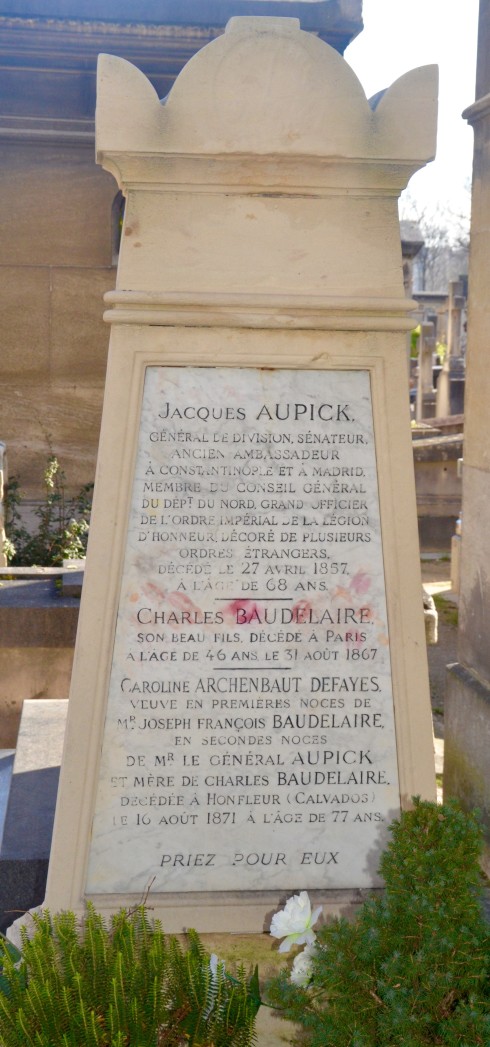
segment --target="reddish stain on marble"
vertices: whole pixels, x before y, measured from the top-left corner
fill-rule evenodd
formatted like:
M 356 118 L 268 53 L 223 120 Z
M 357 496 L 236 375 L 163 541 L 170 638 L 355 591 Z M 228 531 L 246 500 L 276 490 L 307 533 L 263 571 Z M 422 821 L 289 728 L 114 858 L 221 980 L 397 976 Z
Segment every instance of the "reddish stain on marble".
M 160 601 L 163 601 L 165 597 L 165 589 L 161 586 L 155 584 L 155 583 L 147 581 L 143 586 L 143 590 L 146 596 L 153 598 L 155 598 Z
M 358 595 L 364 594 L 371 588 L 371 577 L 366 572 L 361 569 L 352 578 L 349 588 Z
M 225 620 L 231 620 L 237 625 L 243 625 L 251 623 L 253 621 L 260 622 L 263 617 L 263 608 L 253 600 L 246 599 L 242 600 L 234 600 L 224 607 L 223 611 Z
M 301 599 L 298 603 L 293 605 L 292 609 L 292 622 L 299 623 L 304 623 L 308 618 L 310 614 L 313 610 L 313 606 L 311 602 L 305 599 Z
M 191 599 L 188 595 L 182 592 L 173 591 L 167 594 L 167 602 L 175 609 L 183 611 L 189 611 L 196 614 L 201 614 L 203 613 L 200 607 L 195 603 Z

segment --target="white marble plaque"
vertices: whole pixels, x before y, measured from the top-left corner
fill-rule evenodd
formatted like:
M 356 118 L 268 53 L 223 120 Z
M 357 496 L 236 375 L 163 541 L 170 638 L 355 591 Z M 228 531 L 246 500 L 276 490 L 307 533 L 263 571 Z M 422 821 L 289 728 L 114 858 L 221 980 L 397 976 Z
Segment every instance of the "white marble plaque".
M 117 623 L 87 885 L 88 893 L 142 893 L 151 880 L 154 892 L 182 892 L 366 887 L 374 884 L 386 826 L 400 809 L 372 408 L 368 372 L 149 367 L 146 373 L 137 457 Z

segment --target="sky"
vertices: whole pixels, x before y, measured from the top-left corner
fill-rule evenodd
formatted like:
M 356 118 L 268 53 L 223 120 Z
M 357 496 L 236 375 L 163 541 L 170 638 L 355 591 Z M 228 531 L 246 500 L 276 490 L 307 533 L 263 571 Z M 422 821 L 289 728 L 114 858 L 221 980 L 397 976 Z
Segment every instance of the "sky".
M 363 0 L 364 30 L 346 50 L 345 57 L 361 81 L 368 98 L 389 85 L 406 71 L 421 65 L 438 63 L 440 79 L 438 139 L 436 160 L 411 178 L 408 193 L 418 207 L 426 209 L 431 213 L 442 210 L 458 214 L 469 211 L 470 197 L 467 187 L 471 180 L 473 140 L 473 130 L 461 117 L 461 112 L 474 101 L 478 12 L 478 0 Z

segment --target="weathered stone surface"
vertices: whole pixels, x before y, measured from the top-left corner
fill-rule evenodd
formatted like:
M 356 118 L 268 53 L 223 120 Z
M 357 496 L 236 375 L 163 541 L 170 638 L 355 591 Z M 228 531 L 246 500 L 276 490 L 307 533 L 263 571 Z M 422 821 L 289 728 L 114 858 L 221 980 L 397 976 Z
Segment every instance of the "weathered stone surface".
M 458 664 L 450 670 L 448 688 L 448 704 L 451 716 L 446 731 L 445 791 L 481 808 L 486 829 L 487 845 L 490 840 L 490 810 L 488 753 L 490 749 L 490 708 L 488 699 L 490 683 L 490 650 L 488 641 L 490 626 L 490 544 L 488 522 L 490 498 L 490 452 L 488 398 L 490 394 L 490 380 L 487 351 L 490 305 L 487 291 L 489 274 L 490 173 L 490 86 L 488 52 L 490 28 L 490 10 L 486 4 L 480 4 L 480 12 L 476 101 L 464 114 L 475 129 L 471 234 L 467 361 L 465 403 L 465 443 L 463 477 L 463 503 L 461 544 Z
M 50 300 L 49 273 L 46 269 L 35 267 L 26 270 L 10 265 L 1 268 L 0 299 L 3 319 L 2 330 L 2 368 L 5 379 L 13 376 L 19 388 L 24 381 L 45 374 L 49 368 L 50 350 L 49 306 Z M 9 408 L 16 410 L 18 403 L 18 396 L 10 405 L 2 382 L 2 439 L 7 442 L 11 460 L 10 474 L 15 472 L 16 455 L 8 440 L 9 433 L 6 415 Z M 30 304 L 26 309 L 26 300 Z
M 462 485 L 458 469 L 458 461 L 463 455 L 463 434 L 441 435 L 433 435 L 428 433 L 427 437 L 413 440 L 413 450 L 420 544 L 422 551 L 437 550 L 449 551 L 456 521 L 461 511 Z
M 4 200 L 3 257 L 10 263 L 2 268 L 0 296 L 3 319 L 1 338 L 2 412 L 2 438 L 8 445 L 11 475 L 19 477 L 24 496 L 40 499 L 44 464 L 50 448 L 59 456 L 72 490 L 93 479 L 108 339 L 101 315 L 101 296 L 114 285 L 112 221 L 112 202 L 116 191 L 109 177 L 94 167 L 92 150 L 83 145 L 61 151 L 53 144 L 9 142 L 3 151 L 2 191 Z
M 78 377 L 73 381 L 66 375 L 64 382 L 52 383 L 42 377 L 22 377 L 12 374 L 2 381 L 2 434 L 8 448 L 10 461 L 15 466 L 9 471 L 20 479 L 23 510 L 38 507 L 42 492 L 42 480 L 49 452 L 56 453 L 66 476 L 66 493 L 75 495 L 84 483 L 93 482 L 95 467 L 103 392 L 103 379 L 94 382 Z M 100 346 L 101 360 L 107 356 L 107 333 L 103 328 Z M 36 519 L 31 521 L 35 529 Z
M 61 152 L 59 146 L 37 141 L 20 144 L 14 141 L 3 147 L 2 191 L 10 200 L 3 219 L 4 245 L 3 257 L 12 266 L 23 266 L 22 279 L 29 277 L 29 267 L 36 266 L 48 269 L 64 266 L 93 268 L 112 265 L 111 204 L 115 194 L 114 187 L 107 175 L 94 166 L 91 143 L 76 145 Z
M 147 369 L 101 765 L 86 889 L 95 894 L 124 892 L 125 884 L 153 882 L 154 892 L 260 890 L 266 875 L 271 889 L 303 881 L 306 889 L 377 886 L 376 858 L 383 830 L 400 808 L 373 425 L 367 373 L 329 372 L 327 388 L 322 372 L 246 369 Z M 164 486 L 148 476 L 181 476 L 175 444 L 183 434 L 198 482 L 186 496 L 151 497 Z M 182 866 L 174 852 L 195 853 L 196 835 L 205 838 L 212 862 L 201 856 Z M 345 810 L 341 819 L 324 807 L 342 793 Z M 248 447 L 261 448 L 253 466 L 246 465 Z M 236 758 L 218 756 L 236 745 L 241 745 Z M 359 788 L 365 796 L 362 816 L 356 807 Z M 291 546 L 298 546 L 302 558 L 295 559 Z
M 78 269 L 64 268 L 53 271 L 51 302 L 53 329 L 51 341 L 51 364 L 61 386 L 66 384 L 79 383 L 85 385 L 87 373 L 91 374 L 93 380 L 102 384 L 105 377 L 107 357 L 107 330 L 103 322 L 101 306 L 104 294 L 114 286 L 114 274 L 112 269 Z
M 479 809 L 487 838 L 485 857 L 486 872 L 490 871 L 490 738 L 490 689 L 484 679 L 460 662 L 448 666 L 445 712 L 444 798 L 456 797 L 467 810 Z

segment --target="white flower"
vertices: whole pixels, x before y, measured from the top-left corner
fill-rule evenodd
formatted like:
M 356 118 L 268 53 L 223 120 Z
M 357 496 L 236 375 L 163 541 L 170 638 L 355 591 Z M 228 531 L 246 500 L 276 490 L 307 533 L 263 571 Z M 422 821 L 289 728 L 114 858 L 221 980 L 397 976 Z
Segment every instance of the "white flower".
M 305 949 L 294 958 L 290 975 L 290 980 L 295 986 L 306 987 L 309 983 L 312 976 L 312 959 L 314 951 L 314 946 L 308 945 Z
M 310 901 L 306 891 L 302 891 L 299 895 L 295 895 L 288 899 L 284 909 L 272 917 L 270 932 L 273 937 L 286 939 L 279 946 L 279 952 L 288 952 L 292 945 L 298 945 L 303 944 L 312 945 L 316 937 L 313 927 L 322 910 L 321 906 L 316 908 L 312 914 Z

